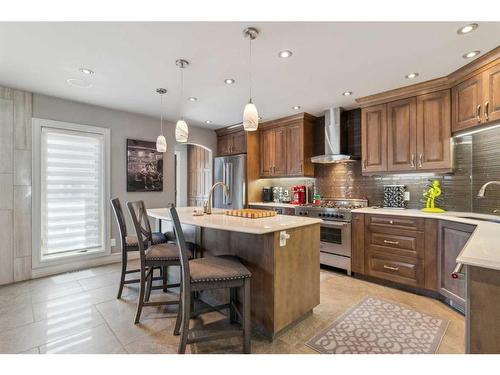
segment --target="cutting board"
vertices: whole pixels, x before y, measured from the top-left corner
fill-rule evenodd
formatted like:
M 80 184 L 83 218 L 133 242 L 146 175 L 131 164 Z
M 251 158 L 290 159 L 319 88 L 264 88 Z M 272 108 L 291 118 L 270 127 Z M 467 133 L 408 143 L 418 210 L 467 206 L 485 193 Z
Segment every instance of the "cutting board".
M 275 216 L 278 214 L 274 211 L 255 209 L 239 209 L 237 210 L 229 210 L 225 211 L 225 215 L 232 216 L 241 217 L 253 219 L 269 217 Z

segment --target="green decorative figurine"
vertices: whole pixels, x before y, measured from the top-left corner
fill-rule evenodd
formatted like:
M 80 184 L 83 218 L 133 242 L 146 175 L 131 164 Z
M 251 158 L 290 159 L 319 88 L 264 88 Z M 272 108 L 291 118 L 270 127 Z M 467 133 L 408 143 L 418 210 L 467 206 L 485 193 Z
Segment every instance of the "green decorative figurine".
M 445 210 L 437 207 L 435 207 L 435 199 L 442 195 L 442 190 L 441 190 L 439 181 L 438 180 L 434 180 L 432 184 L 427 191 L 424 191 L 423 194 L 424 199 L 426 199 L 426 207 L 421 210 L 425 212 L 436 213 L 440 213 L 445 212 Z

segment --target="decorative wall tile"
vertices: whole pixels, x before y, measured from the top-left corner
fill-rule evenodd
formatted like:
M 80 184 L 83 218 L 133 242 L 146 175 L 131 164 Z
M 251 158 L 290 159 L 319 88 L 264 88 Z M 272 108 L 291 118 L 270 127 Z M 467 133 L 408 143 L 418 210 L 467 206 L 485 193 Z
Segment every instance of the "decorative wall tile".
M 0 174 L 0 209 L 13 209 L 13 174 Z
M 4 99 L 0 99 L 0 173 L 12 173 L 13 169 L 13 113 L 14 109 L 12 100 Z
M 32 260 L 31 256 L 26 256 L 28 257 L 15 258 L 14 261 L 14 268 L 13 272 L 14 276 L 14 280 L 15 282 L 32 279 L 31 278 L 32 264 Z
M 13 220 L 13 215 L 12 210 L 0 210 L 0 285 L 13 282 L 13 242 L 12 238 Z
M 14 258 L 20 257 L 31 256 L 32 252 L 31 209 L 31 186 L 14 186 L 14 202 L 13 219 L 14 226 L 13 230 L 14 240 L 13 239 L 14 247 Z
M 31 150 L 14 150 L 14 166 L 15 164 L 14 173 L 14 185 L 31 186 L 32 160 L 32 154 Z

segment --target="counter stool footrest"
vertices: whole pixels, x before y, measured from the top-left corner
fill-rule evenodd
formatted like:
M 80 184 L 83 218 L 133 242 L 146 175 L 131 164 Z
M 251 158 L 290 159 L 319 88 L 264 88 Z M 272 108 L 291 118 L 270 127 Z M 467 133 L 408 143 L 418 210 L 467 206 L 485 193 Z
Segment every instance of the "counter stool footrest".
M 201 315 L 210 312 L 224 310 L 224 309 L 228 309 L 232 306 L 228 303 L 227 304 L 223 304 L 214 306 L 209 306 L 198 309 L 190 314 L 190 317 L 193 318 L 199 315 Z
M 189 336 L 187 340 L 187 344 L 190 344 L 210 341 L 215 340 L 230 338 L 239 336 L 239 337 L 243 336 L 243 330 L 228 330 L 224 331 L 220 331 L 213 333 L 209 333 L 209 330 L 205 335 L 205 331 L 203 336 L 196 337 L 195 335 L 201 331 L 190 331 Z

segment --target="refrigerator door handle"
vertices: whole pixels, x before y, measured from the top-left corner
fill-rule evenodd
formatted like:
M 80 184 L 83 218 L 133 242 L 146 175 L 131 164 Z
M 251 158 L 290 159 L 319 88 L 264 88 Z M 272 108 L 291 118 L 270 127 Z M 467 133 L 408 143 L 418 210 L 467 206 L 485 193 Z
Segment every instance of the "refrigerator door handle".
M 232 199 L 231 199 L 233 184 L 233 165 L 232 163 L 228 163 L 228 179 L 226 184 L 228 188 L 228 194 L 226 199 L 227 203 L 227 205 L 232 205 Z
M 223 166 L 222 178 L 222 182 L 225 184 L 227 184 L 227 172 L 226 167 L 227 163 L 223 162 L 222 166 Z M 223 205 L 225 205 L 227 204 L 226 200 L 226 196 L 223 192 L 222 194 L 222 201 Z

